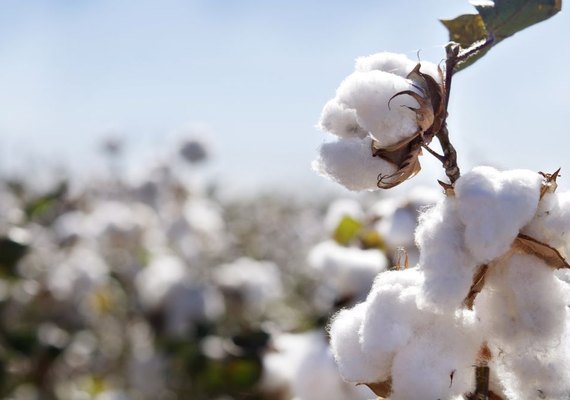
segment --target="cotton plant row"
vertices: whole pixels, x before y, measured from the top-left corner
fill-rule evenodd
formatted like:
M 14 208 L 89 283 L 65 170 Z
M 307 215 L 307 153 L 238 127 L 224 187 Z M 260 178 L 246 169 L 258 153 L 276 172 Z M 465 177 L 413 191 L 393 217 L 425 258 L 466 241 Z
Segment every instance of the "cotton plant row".
M 336 137 L 333 141 L 323 144 L 313 166 L 318 173 L 352 190 L 390 189 L 420 172 L 420 158 L 426 151 L 442 163 L 448 182 L 439 182 L 446 196 L 422 212 L 414 238 L 419 250 L 416 263 L 407 268 L 379 272 L 365 300 L 338 312 L 329 327 L 332 350 L 341 374 L 347 382 L 366 385 L 378 396 L 394 400 L 417 399 L 564 399 L 570 397 L 570 355 L 568 351 L 570 297 L 567 231 L 570 227 L 570 192 L 556 193 L 559 171 L 550 174 L 525 170 L 500 171 L 483 165 L 461 175 L 447 126 L 447 111 L 453 75 L 478 59 L 494 44 L 524 28 L 551 16 L 560 10 L 560 2 L 544 4 L 542 8 L 528 8 L 521 2 L 495 1 L 475 5 L 479 13 L 444 22 L 452 39 L 462 42 L 447 45 L 444 69 L 425 61 L 413 61 L 401 54 L 381 53 L 357 59 L 354 72 L 341 83 L 334 98 L 325 105 L 318 126 Z M 434 139 L 438 139 L 442 154 L 429 147 Z M 397 236 L 397 226 L 391 226 L 393 235 Z
M 0 350 L 0 393 L 3 398 L 22 399 L 41 397 L 64 399 L 155 399 L 161 396 L 192 399 L 243 398 L 242 392 L 255 393 L 260 399 L 268 398 L 258 386 L 262 373 L 262 358 L 268 347 L 267 324 L 286 329 L 303 319 L 303 311 L 297 312 L 289 302 L 293 285 L 304 279 L 296 257 L 285 257 L 310 246 L 311 228 L 321 219 L 315 208 L 274 199 L 255 199 L 247 203 L 223 202 L 198 186 L 189 186 L 179 172 L 185 168 L 192 168 L 208 152 L 197 148 L 199 142 L 193 139 L 181 142 L 180 157 L 153 166 L 133 181 L 115 177 L 98 179 L 79 189 L 56 185 L 43 191 L 32 189 L 25 180 L 5 179 L 0 184 L 0 272 Z M 272 233 L 261 222 L 273 220 L 280 229 L 274 237 L 280 248 L 272 249 L 267 242 Z M 298 230 L 306 231 L 307 235 L 299 238 Z M 251 218 L 240 221 L 246 211 Z

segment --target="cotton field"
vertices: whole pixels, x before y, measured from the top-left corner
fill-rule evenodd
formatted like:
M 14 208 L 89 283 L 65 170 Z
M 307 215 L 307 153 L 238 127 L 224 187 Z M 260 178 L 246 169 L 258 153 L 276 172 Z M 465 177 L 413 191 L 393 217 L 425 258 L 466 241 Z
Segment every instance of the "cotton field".
M 135 180 L 120 180 L 105 175 L 79 188 L 63 177 L 57 182 L 39 189 L 32 178 L 3 178 L 1 187 L 0 264 L 2 268 L 1 291 L 1 397 L 15 399 L 299 399 L 368 399 L 373 393 L 367 388 L 345 383 L 338 372 L 328 341 L 327 324 L 334 313 L 365 299 L 376 274 L 416 262 L 418 255 L 412 236 L 419 212 L 441 197 L 440 192 L 419 188 L 407 197 L 321 199 L 313 202 L 266 196 L 245 200 L 224 200 L 199 185 L 191 186 L 177 170 L 207 161 L 207 150 L 195 139 L 180 144 L 179 156 L 152 168 Z

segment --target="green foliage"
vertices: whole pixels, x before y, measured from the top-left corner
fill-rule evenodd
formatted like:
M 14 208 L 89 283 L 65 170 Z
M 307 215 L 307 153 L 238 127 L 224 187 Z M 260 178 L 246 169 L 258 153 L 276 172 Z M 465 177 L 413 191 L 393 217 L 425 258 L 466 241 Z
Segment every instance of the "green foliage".
M 349 216 L 344 216 L 339 223 L 333 234 L 333 238 L 338 244 L 346 246 L 357 236 L 360 231 L 362 227 L 362 223 L 359 221 Z
M 553 16 L 561 10 L 561 0 L 495 0 L 494 2 L 485 1 L 474 4 L 478 14 L 466 14 L 453 19 L 441 21 L 448 30 L 450 40 L 459 44 L 466 49 L 489 37 L 494 37 L 493 46 L 516 33 Z M 487 47 L 484 51 L 480 52 L 463 63 L 458 65 L 457 70 L 460 70 L 470 65 L 487 53 L 491 47 Z

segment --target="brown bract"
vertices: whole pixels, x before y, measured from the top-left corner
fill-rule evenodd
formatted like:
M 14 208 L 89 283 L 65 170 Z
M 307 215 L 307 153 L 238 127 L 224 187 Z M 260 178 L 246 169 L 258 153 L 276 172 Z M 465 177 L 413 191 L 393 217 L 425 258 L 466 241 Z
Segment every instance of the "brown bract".
M 415 112 L 418 129 L 412 136 L 390 146 L 382 146 L 378 141 L 373 141 L 372 148 L 372 155 L 383 159 L 397 166 L 398 170 L 394 173 L 389 175 L 378 175 L 378 188 L 386 189 L 391 188 L 414 176 L 422 169 L 418 159 L 422 152 L 422 147 L 429 145 L 434 136 L 439 132 L 445 123 L 446 114 L 444 97 L 445 95 L 443 85 L 437 82 L 431 75 L 421 72 L 421 66 L 419 62 L 414 69 L 406 77 L 412 81 L 414 86 L 419 91 L 408 90 L 397 93 L 390 100 L 398 96 L 407 95 L 415 99 L 418 103 L 418 108 L 406 107 Z M 441 80 L 443 82 L 443 72 L 438 68 Z

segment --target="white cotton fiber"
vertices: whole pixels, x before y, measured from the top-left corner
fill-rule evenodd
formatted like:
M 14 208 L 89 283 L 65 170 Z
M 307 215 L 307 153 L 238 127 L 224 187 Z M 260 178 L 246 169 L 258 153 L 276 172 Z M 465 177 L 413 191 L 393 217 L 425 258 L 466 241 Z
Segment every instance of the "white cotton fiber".
M 339 103 L 350 109 L 355 109 L 359 125 L 376 139 L 381 147 L 390 146 L 414 135 L 417 131 L 416 113 L 406 107 L 418 108 L 418 102 L 408 95 L 399 95 L 390 100 L 396 94 L 403 91 L 410 90 L 419 93 L 418 89 L 414 87 L 411 81 L 393 74 L 375 70 L 367 72 L 356 72 L 347 77 L 338 88 L 336 97 Z
M 566 257 L 569 255 L 570 243 L 570 191 L 558 193 L 547 193 L 540 202 L 534 219 L 523 229 L 523 232 L 538 240 L 542 241 L 562 251 Z
M 529 223 L 533 217 L 537 209 L 542 178 L 539 174 L 526 170 L 514 170 L 501 172 L 491 167 L 478 167 L 463 176 L 456 183 L 455 190 L 458 207 L 459 216 L 465 227 L 465 241 L 475 259 L 480 263 L 487 263 L 507 251 L 523 226 Z
M 389 374 L 389 359 L 379 363 L 379 355 L 363 352 L 360 341 L 359 330 L 361 324 L 363 320 L 367 305 L 366 303 L 361 303 L 350 309 L 345 309 L 336 314 L 333 318 L 330 327 L 330 342 L 332 351 L 340 372 L 343 378 L 348 381 L 358 383 L 379 382 L 386 378 Z M 375 359 L 370 359 L 371 355 Z
M 301 360 L 293 380 L 293 394 L 297 400 L 365 400 L 370 398 L 371 393 L 369 389 L 365 387 L 356 388 L 356 385 L 345 382 L 341 379 L 330 348 L 326 340 L 325 336 L 321 334 L 318 341 L 314 341 Z
M 535 340 L 529 336 L 525 342 L 516 341 L 508 343 L 508 347 L 500 346 L 492 346 L 494 356 L 489 367 L 496 373 L 505 393 L 504 398 L 515 400 L 538 399 L 558 400 L 570 398 L 570 343 L 568 322 L 566 318 L 566 327 L 563 334 L 551 341 Z
M 371 149 L 371 138 L 361 139 L 343 139 L 333 142 L 325 143 L 321 146 L 319 158 L 312 163 L 312 168 L 318 173 L 346 187 L 347 189 L 356 191 L 363 190 L 374 190 L 378 188 L 377 183 L 379 174 L 388 175 L 395 173 L 397 169 L 395 165 L 378 157 L 373 157 Z
M 522 327 L 531 334 L 534 340 L 559 338 L 564 331 L 568 304 L 570 299 L 567 286 L 555 276 L 551 267 L 536 257 L 524 254 L 514 254 L 506 264 L 506 278 L 510 287 L 513 291 L 515 303 Z
M 402 54 L 386 52 L 382 52 L 364 57 L 357 58 L 355 64 L 355 70 L 363 72 L 377 70 L 391 73 L 405 78 L 413 69 L 417 63 L 408 58 L 406 55 Z
M 367 306 L 360 331 L 363 352 L 373 359 L 376 365 L 382 366 L 382 372 L 385 379 L 389 371 L 391 360 L 395 353 L 410 341 L 418 327 L 426 322 L 430 317 L 430 313 L 418 311 L 417 300 L 423 278 L 421 271 L 415 268 L 405 270 L 385 272 L 377 276 L 373 287 L 366 301 Z
M 362 139 L 368 135 L 368 132 L 359 125 L 357 119 L 356 110 L 348 108 L 344 105 L 339 103 L 336 99 L 332 99 L 324 106 L 318 126 L 321 130 L 330 132 L 342 138 L 360 138 Z
M 403 347 L 395 356 L 392 374 L 393 392 L 391 400 L 442 399 L 450 399 L 474 390 L 474 373 L 473 364 L 481 343 L 475 339 L 470 322 L 460 318 L 452 319 L 445 315 L 436 319 L 417 333 L 407 346 Z
M 438 71 L 437 65 L 426 61 L 416 61 L 409 59 L 406 55 L 386 52 L 381 52 L 369 56 L 357 58 L 355 65 L 355 70 L 363 72 L 368 71 L 377 70 L 391 73 L 405 78 L 415 68 L 418 63 L 421 63 L 420 72 L 427 74 L 433 77 L 436 81 L 441 82 L 441 77 Z
M 385 254 L 379 250 L 375 249 L 361 250 L 363 249 L 340 246 L 335 241 L 325 241 L 315 246 L 311 251 L 308 258 L 309 265 L 319 271 L 321 275 L 321 280 L 335 292 L 337 297 L 349 297 L 364 298 L 370 289 L 375 276 L 380 272 L 386 269 L 388 265 L 388 260 Z
M 441 202 L 431 209 L 425 212 L 420 218 L 420 223 L 416 232 L 416 242 L 420 250 L 420 257 L 419 264 L 425 276 L 421 296 L 422 302 L 426 302 L 429 306 L 439 310 L 452 311 L 461 307 L 472 283 L 474 273 L 478 264 L 466 249 L 464 241 L 464 227 L 457 214 L 456 202 L 454 198 L 448 198 Z
M 501 265 L 494 266 L 492 272 L 488 274 L 485 288 L 478 296 L 475 303 L 475 309 L 484 328 L 490 337 L 502 346 L 512 345 L 516 342 L 535 342 L 555 341 L 562 335 L 566 322 L 567 305 L 569 301 L 568 286 L 554 275 L 552 268 L 536 257 L 524 254 L 514 254 Z

